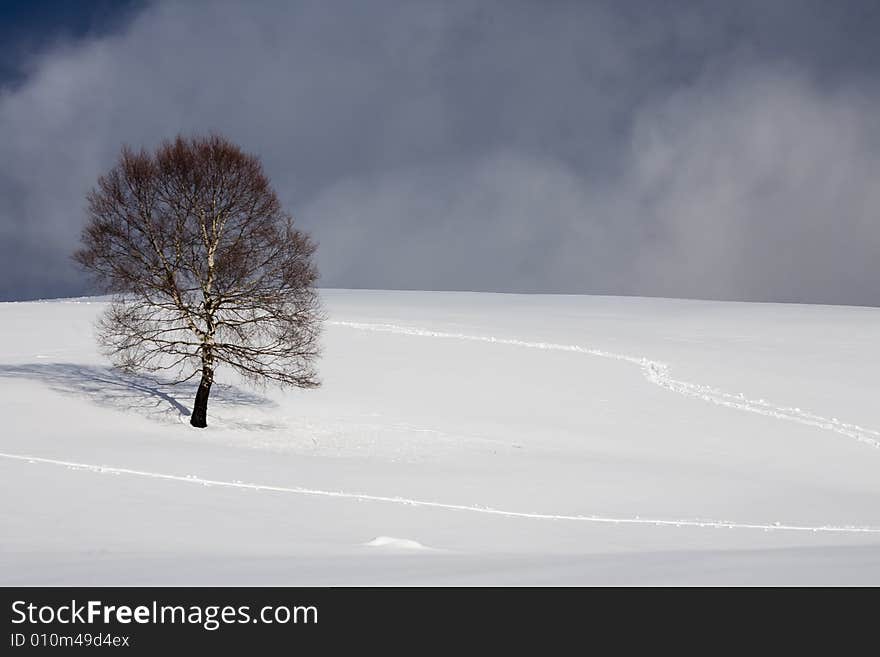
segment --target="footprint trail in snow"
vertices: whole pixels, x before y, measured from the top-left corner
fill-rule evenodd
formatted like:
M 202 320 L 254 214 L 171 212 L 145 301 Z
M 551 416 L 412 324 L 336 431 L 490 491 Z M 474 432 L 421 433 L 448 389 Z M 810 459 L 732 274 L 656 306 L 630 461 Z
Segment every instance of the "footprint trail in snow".
M 639 367 L 644 377 L 653 384 L 684 396 L 700 399 L 713 404 L 780 419 L 833 432 L 848 437 L 875 448 L 880 448 L 880 431 L 841 421 L 836 418 L 824 417 L 799 408 L 776 406 L 762 399 L 749 399 L 741 393 L 729 393 L 710 386 L 675 379 L 670 375 L 668 365 L 645 358 L 622 354 L 576 345 L 530 341 L 515 339 L 437 331 L 393 324 L 369 323 L 346 321 L 329 321 L 327 324 L 361 330 L 424 337 L 461 340 L 545 350 L 566 351 L 630 363 Z
M 880 534 L 880 527 L 849 525 L 801 525 L 778 522 L 770 523 L 754 523 L 704 519 L 681 519 L 630 517 L 616 517 L 601 515 L 582 515 L 542 513 L 507 510 L 483 506 L 445 503 L 407 498 L 315 489 L 295 486 L 281 486 L 209 479 L 193 475 L 178 475 L 67 461 L 18 454 L 0 453 L 0 458 L 34 464 L 46 464 L 103 474 L 124 475 L 206 486 L 345 499 L 493 515 L 502 517 L 541 520 L 572 521 L 621 525 L 645 525 L 659 527 L 733 529 L 744 529 L 770 531 L 789 531 L 819 533 L 839 533 Z
M 192 475 L 178 475 L 83 463 L 10 453 L 0 453 L 0 459 L 60 466 L 70 469 L 140 477 L 199 485 L 346 499 L 485 514 L 514 518 L 671 527 L 719 528 L 824 533 L 858 533 L 880 534 L 880 527 L 845 525 L 802 525 L 782 523 L 757 523 L 704 519 L 680 519 L 557 514 L 507 510 L 475 505 L 456 504 L 406 498 L 295 487 L 289 487 L 207 479 Z M 673 379 L 666 364 L 643 358 L 575 345 L 528 341 L 430 330 L 398 325 L 342 321 L 331 321 L 327 324 L 361 330 L 425 337 L 463 340 L 538 349 L 564 351 L 621 361 L 637 365 L 647 381 L 673 392 L 719 405 L 781 419 L 838 433 L 876 448 L 880 446 L 880 432 L 831 418 L 823 417 L 801 409 L 775 406 L 763 400 L 750 399 L 741 394 L 728 393 L 709 386 Z

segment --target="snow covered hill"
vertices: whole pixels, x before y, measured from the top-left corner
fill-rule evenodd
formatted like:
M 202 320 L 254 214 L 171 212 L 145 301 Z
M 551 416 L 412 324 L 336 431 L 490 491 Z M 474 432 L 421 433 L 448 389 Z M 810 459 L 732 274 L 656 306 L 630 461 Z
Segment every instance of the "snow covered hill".
M 195 388 L 115 372 L 96 351 L 91 326 L 104 304 L 90 299 L 0 304 L 0 584 L 668 584 L 715 583 L 880 584 L 880 421 L 877 368 L 880 357 L 880 309 L 632 298 L 326 290 L 322 293 L 328 316 L 320 371 L 325 385 L 316 391 L 253 391 L 221 369 L 209 409 L 209 429 L 192 429 L 186 421 Z

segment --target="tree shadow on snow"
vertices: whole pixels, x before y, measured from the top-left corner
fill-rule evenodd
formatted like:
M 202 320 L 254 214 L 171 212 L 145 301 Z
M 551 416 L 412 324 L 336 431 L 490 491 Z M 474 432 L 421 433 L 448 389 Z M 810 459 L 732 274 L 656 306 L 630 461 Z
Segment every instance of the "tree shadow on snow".
M 55 391 L 87 399 L 101 406 L 126 411 L 134 411 L 155 419 L 174 420 L 191 415 L 191 407 L 187 406 L 194 398 L 198 383 L 194 381 L 176 384 L 154 377 L 127 373 L 114 368 L 66 363 L 32 363 L 19 365 L 0 365 L 0 378 L 28 379 L 44 383 Z M 214 383 L 209 404 L 273 407 L 276 403 L 263 396 L 230 385 Z

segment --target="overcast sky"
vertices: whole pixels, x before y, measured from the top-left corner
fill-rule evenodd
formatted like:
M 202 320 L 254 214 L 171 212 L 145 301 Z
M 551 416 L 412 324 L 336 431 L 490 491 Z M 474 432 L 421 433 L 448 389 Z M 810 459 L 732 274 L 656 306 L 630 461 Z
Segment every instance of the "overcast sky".
M 298 222 L 318 239 L 322 286 L 621 294 L 880 305 L 880 2 L 768 1 L 643 1 L 581 2 L 320 0 L 315 2 L 83 2 L 57 13 L 50 3 L 13 3 L 0 11 L 0 285 L 0 299 L 64 296 L 89 291 L 69 259 L 84 221 L 84 196 L 126 143 L 151 147 L 177 133 L 220 131 L 261 157 L 280 196 Z

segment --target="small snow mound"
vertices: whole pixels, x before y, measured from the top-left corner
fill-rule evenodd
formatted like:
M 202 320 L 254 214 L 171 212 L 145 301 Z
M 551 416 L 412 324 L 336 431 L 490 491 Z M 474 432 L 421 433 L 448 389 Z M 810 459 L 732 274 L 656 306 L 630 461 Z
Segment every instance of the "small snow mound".
M 420 550 L 430 549 L 416 541 L 408 539 L 383 536 L 379 536 L 363 544 L 368 547 L 375 547 L 391 549 Z

